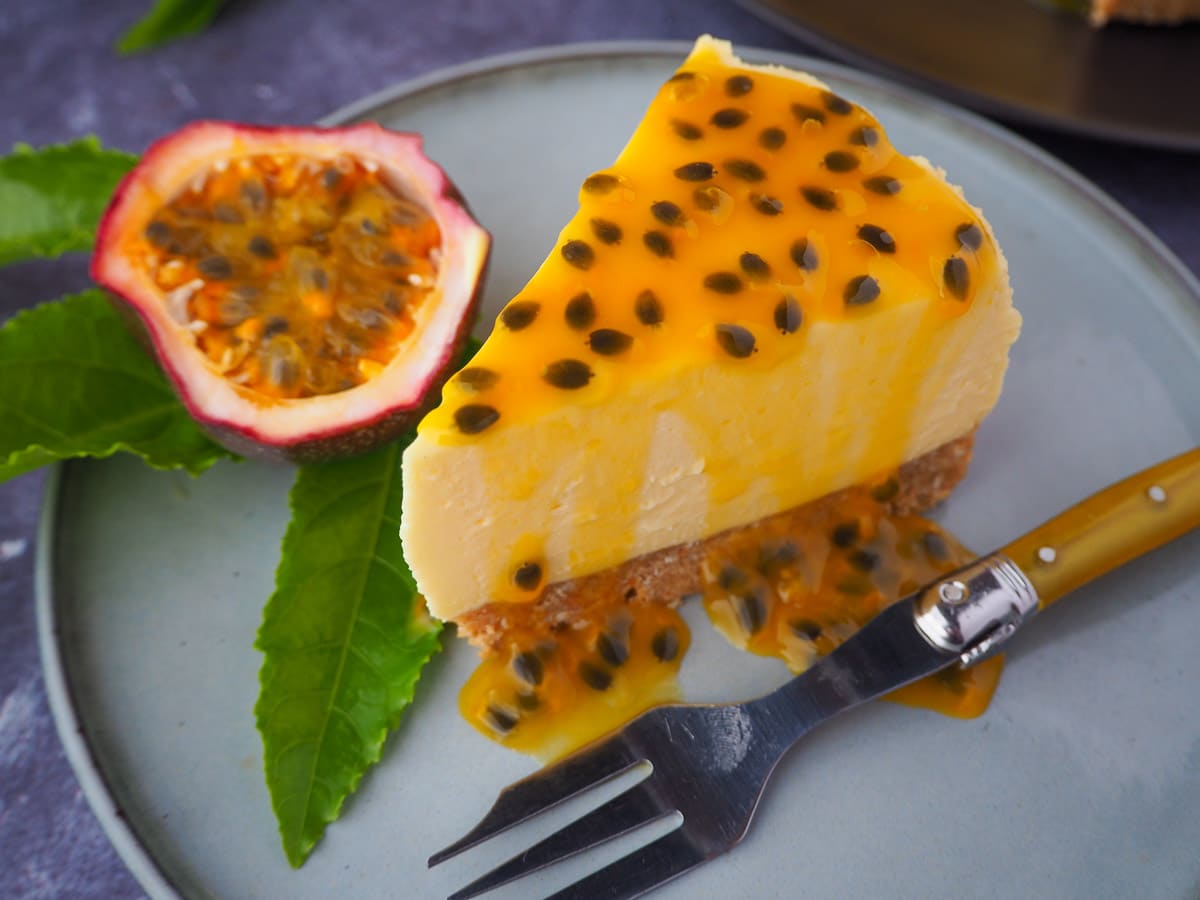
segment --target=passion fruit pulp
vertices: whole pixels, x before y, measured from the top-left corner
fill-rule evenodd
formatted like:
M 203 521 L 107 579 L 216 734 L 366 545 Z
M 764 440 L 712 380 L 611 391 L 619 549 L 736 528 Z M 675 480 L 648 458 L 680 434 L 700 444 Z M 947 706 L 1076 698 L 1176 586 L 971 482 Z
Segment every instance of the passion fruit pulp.
M 441 383 L 451 371 L 474 318 L 490 246 L 489 234 L 473 219 L 444 171 L 423 154 L 420 136 L 389 131 L 371 122 L 340 128 L 271 128 L 210 121 L 194 123 L 155 143 L 118 188 L 100 224 L 91 272 L 145 337 L 190 413 L 215 439 L 241 455 L 306 463 L 369 450 L 404 433 L 436 400 Z

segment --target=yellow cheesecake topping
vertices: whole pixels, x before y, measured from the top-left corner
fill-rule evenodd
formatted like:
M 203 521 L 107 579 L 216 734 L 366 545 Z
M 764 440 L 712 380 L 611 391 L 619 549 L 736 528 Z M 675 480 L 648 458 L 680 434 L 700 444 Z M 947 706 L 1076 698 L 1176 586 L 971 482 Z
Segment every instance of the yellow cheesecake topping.
M 778 72 L 732 70 L 715 43 L 703 44 L 659 92 L 639 129 L 614 165 L 585 179 L 578 211 L 562 231 L 557 247 L 522 291 L 501 311 L 496 330 L 476 360 L 447 387 L 443 407 L 424 421 L 421 432 L 448 441 L 480 441 L 512 422 L 528 421 L 563 403 L 586 405 L 693 362 L 770 369 L 781 357 L 795 353 L 810 323 L 868 317 L 897 304 L 934 299 L 933 315 L 952 319 L 969 309 L 978 282 L 989 277 L 997 262 L 991 239 L 972 208 L 923 163 L 898 153 L 870 113 L 819 85 Z

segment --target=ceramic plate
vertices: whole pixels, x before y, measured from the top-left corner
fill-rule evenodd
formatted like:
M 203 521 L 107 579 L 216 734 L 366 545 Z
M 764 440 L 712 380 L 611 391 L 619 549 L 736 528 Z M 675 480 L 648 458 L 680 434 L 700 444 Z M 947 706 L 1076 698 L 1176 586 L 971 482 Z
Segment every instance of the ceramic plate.
M 737 0 L 744 7 L 835 56 L 877 70 L 988 113 L 1031 124 L 1117 140 L 1185 150 L 1200 150 L 1200 105 L 1187 100 L 1184 86 L 1200 82 L 1200 24 L 1169 28 L 1116 24 L 1094 30 L 1082 17 L 1051 11 L 1049 1 L 1029 0 L 907 0 L 893 3 L 876 0 Z
M 543 825 L 427 872 L 424 860 L 479 819 L 498 788 L 535 768 L 533 762 L 485 741 L 456 714 L 456 694 L 473 664 L 473 652 L 454 640 L 422 678 L 415 707 L 303 870 L 289 870 L 277 841 L 252 715 L 260 658 L 251 643 L 273 580 L 292 472 L 250 464 L 222 465 L 195 481 L 120 459 L 64 465 L 47 496 L 39 558 L 40 629 L 48 682 L 60 733 L 93 807 L 132 870 L 154 897 L 442 897 L 548 829 Z M 1191 897 L 1200 879 L 1200 710 L 1196 703 L 1200 534 L 1196 533 L 1059 604 L 1021 636 L 993 707 L 968 723 L 879 702 L 814 733 L 784 762 L 744 845 L 663 890 L 663 897 Z M 1200 428 L 1200 290 L 1169 253 L 1109 200 L 1051 159 L 998 128 L 924 97 L 831 64 L 753 51 L 748 57 L 807 67 L 880 116 L 900 148 L 937 159 L 988 213 L 1008 254 L 1024 325 L 1002 401 L 980 430 L 973 471 L 942 511 L 945 523 L 975 548 L 990 549 L 1108 482 L 1196 444 Z M 441 74 L 357 105 L 338 120 L 370 119 L 426 133 L 429 152 L 444 164 L 496 238 L 487 320 L 533 271 L 571 211 L 581 179 L 612 161 L 657 88 L 686 54 L 686 45 L 574 46 L 508 57 Z M 694 607 L 688 611 L 697 642 L 682 671 L 687 697 L 699 701 L 742 699 L 766 691 L 788 677 L 779 663 L 729 650 Z M 499 897 L 540 896 L 648 838 L 638 834 L 589 858 L 500 891 Z

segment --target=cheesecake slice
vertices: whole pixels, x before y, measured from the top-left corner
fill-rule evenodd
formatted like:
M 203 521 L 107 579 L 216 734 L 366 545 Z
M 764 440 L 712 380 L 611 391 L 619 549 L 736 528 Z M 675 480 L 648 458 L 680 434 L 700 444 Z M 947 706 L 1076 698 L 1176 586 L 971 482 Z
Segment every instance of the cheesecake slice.
M 533 278 L 502 311 L 489 338 L 470 365 L 452 378 L 404 456 L 404 553 L 431 612 L 481 644 L 494 644 L 515 619 L 540 615 L 561 625 L 594 594 L 652 579 L 663 599 L 679 599 L 671 579 L 686 583 L 699 546 L 729 531 L 793 511 L 855 485 L 885 485 L 890 503 L 914 511 L 942 499 L 965 473 L 974 431 L 1000 395 L 1010 346 L 1020 332 L 1004 259 L 988 224 L 934 166 L 894 150 L 880 121 L 803 72 L 740 62 L 726 43 L 705 37 L 659 92 L 615 164 L 583 181 L 578 210 Z
M 1200 18 L 1200 0 L 1090 0 L 1085 4 L 1092 25 L 1102 26 L 1111 21 L 1123 21 L 1136 22 L 1149 25 L 1178 25 L 1186 21 Z

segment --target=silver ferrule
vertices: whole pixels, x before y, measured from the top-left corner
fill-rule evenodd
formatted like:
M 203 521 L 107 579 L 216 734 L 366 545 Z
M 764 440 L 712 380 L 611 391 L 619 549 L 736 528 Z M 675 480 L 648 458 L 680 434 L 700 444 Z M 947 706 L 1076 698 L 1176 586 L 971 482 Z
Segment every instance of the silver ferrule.
M 970 666 L 995 653 L 1020 626 L 1037 612 L 1039 603 L 1035 588 L 1019 567 L 1004 555 L 996 553 L 981 558 L 941 578 L 925 587 L 915 601 L 915 617 L 917 628 L 934 647 L 959 654 L 962 667 Z

